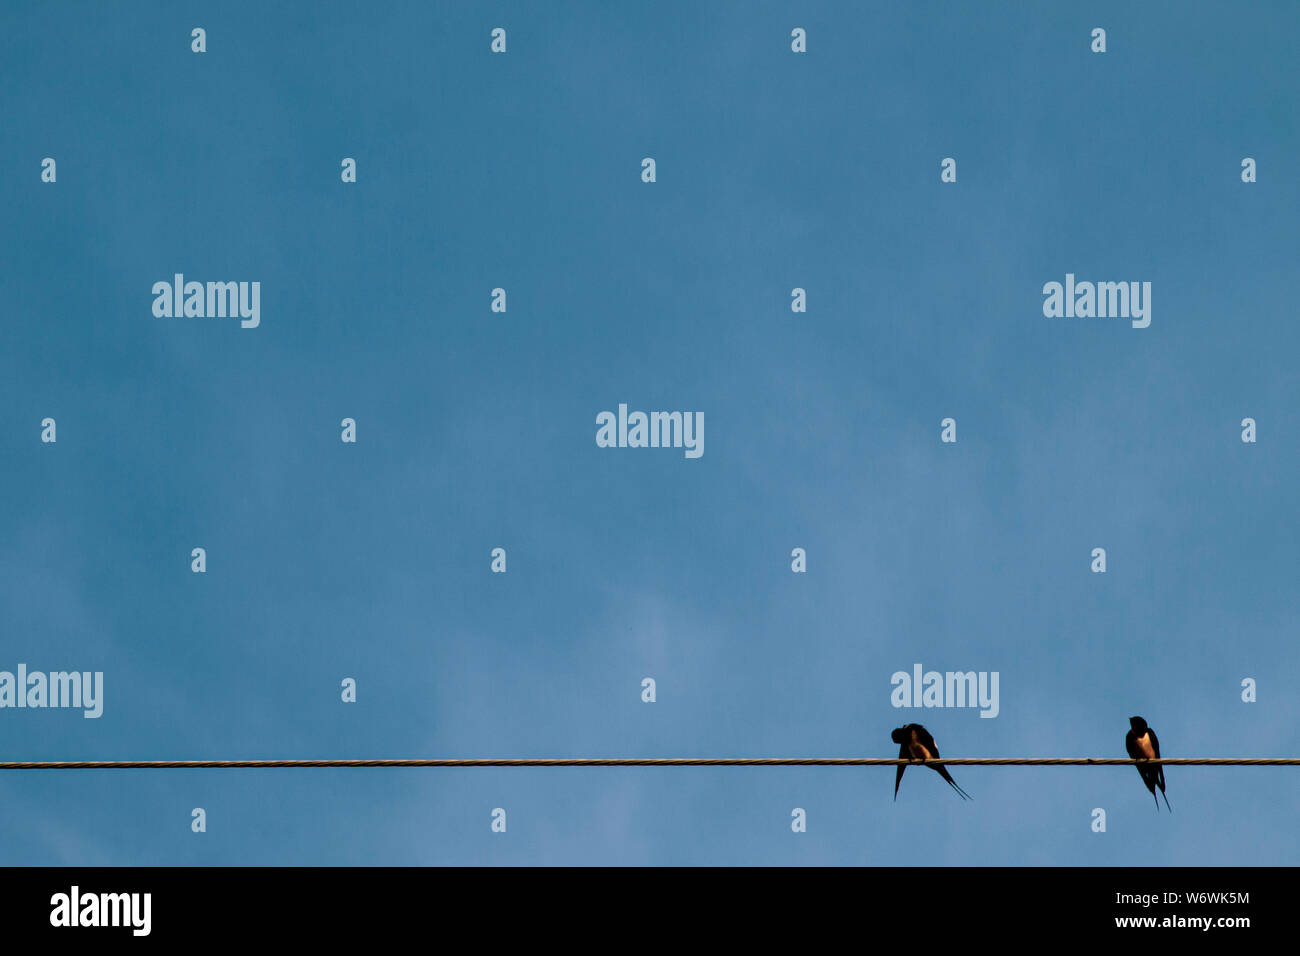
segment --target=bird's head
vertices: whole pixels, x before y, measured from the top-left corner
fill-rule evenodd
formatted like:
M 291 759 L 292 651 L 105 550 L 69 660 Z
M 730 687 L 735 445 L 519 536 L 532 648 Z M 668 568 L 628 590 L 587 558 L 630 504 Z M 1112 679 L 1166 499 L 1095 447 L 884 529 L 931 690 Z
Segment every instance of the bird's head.
M 1147 724 L 1141 716 L 1130 717 L 1130 724 L 1133 731 L 1140 735 L 1146 732 L 1147 728 Z
M 905 728 L 901 727 L 900 728 L 894 729 L 891 734 L 891 740 L 895 743 L 900 744 L 904 742 L 905 736 Z

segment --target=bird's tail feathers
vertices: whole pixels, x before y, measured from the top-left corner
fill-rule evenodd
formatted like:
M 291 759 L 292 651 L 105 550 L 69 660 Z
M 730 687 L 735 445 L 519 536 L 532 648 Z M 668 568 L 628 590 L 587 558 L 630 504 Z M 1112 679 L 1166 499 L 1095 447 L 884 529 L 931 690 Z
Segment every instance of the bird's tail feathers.
M 941 766 L 936 768 L 945 780 L 963 799 L 969 800 L 974 799 L 956 783 L 944 767 Z

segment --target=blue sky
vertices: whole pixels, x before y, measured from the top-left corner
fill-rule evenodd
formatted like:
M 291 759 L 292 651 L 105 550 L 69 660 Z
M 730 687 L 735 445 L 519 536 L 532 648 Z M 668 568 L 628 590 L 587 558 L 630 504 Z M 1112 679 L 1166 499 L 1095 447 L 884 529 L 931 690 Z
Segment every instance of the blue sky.
M 891 728 L 923 721 L 946 756 L 1122 756 L 1128 716 L 1143 714 L 1170 756 L 1300 755 L 1296 327 L 1295 4 L 841 4 L 551 4 L 6 4 L 0 16 L 5 344 L 0 353 L 0 669 L 104 671 L 105 714 L 0 709 L 4 759 L 142 759 L 493 756 L 895 756 Z M 1294 864 L 1299 775 L 1287 769 L 1170 768 L 1171 815 L 1157 813 L 1132 768 L 964 768 L 952 772 L 975 800 L 964 804 L 932 773 L 908 772 L 895 805 L 890 768 L 7 772 L 0 775 L 0 862 L 11 864 Z M 151 285 L 178 272 L 196 280 L 260 280 L 262 323 L 153 317 Z M 618 407 L 704 412 L 706 453 L 597 448 L 594 416 Z M 1152 323 L 1043 317 L 1041 287 L 1065 277 L 1152 282 Z M 890 675 L 925 668 L 1000 672 L 1000 711 L 892 708 Z M 489 573 L 491 548 L 507 548 L 508 573 Z M 1108 573 L 1089 573 L 1092 548 L 1107 548 Z M 508 30 L 508 53 L 488 52 L 494 26 Z M 957 419 L 958 443 L 939 442 L 940 419 Z M 940 159 L 957 159 L 958 183 L 940 183 Z M 342 157 L 357 158 L 358 183 L 340 182 Z M 339 441 L 341 418 L 357 419 L 358 443 Z M 807 549 L 808 573 L 790 572 L 791 548 Z M 789 52 L 793 27 L 807 29 L 808 53 Z M 358 680 L 358 703 L 339 701 L 342 678 Z M 493 807 L 508 810 L 508 833 L 489 831 Z M 1089 52 L 1094 26 L 1107 29 L 1108 53 Z M 208 833 L 190 832 L 191 808 L 207 810 Z M 807 289 L 808 313 L 790 312 L 792 288 Z M 496 286 L 508 290 L 508 313 L 488 311 Z M 1257 159 L 1259 182 L 1240 182 L 1244 156 Z M 189 51 L 194 26 L 206 28 L 208 53 Z M 58 443 L 40 443 L 44 417 L 57 419 Z M 190 573 L 190 548 L 202 546 L 209 570 Z M 807 810 L 808 832 L 791 833 L 791 808 Z M 1245 416 L 1257 419 L 1258 443 L 1239 441 Z M 644 156 L 657 159 L 657 183 L 640 182 Z M 45 156 L 57 159 L 57 183 L 39 181 Z M 640 702 L 644 676 L 657 680 L 658 702 Z M 1258 702 L 1240 701 L 1244 677 L 1258 680 Z M 1090 831 L 1092 808 L 1107 810 L 1107 833 Z

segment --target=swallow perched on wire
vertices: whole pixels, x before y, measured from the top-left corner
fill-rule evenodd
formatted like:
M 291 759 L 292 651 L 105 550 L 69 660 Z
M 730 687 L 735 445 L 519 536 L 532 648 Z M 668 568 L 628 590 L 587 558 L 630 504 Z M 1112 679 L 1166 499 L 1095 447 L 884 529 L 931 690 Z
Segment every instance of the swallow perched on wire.
M 933 760 L 941 757 L 932 735 L 921 724 L 907 724 L 892 731 L 891 738 L 893 742 L 900 744 L 899 758 L 910 760 Z M 931 766 L 963 799 L 972 799 L 953 779 L 944 766 Z M 898 789 L 905 769 L 904 763 L 897 765 L 894 798 L 896 802 Z
M 1131 758 L 1139 760 L 1148 759 L 1160 759 L 1160 745 L 1155 733 L 1141 716 L 1130 717 L 1131 728 L 1125 738 L 1126 751 Z M 1165 794 L 1165 782 L 1162 763 L 1148 767 L 1138 763 L 1136 767 L 1145 786 L 1152 795 L 1158 811 L 1160 801 L 1155 795 L 1155 787 L 1158 785 L 1167 807 L 1172 812 Z

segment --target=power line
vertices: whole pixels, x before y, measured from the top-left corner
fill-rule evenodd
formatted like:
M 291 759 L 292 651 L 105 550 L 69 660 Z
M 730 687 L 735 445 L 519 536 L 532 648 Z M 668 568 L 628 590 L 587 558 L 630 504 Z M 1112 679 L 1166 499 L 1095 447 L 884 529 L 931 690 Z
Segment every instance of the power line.
M 897 758 L 815 757 L 811 758 L 525 758 L 257 760 L 33 761 L 0 761 L 0 770 L 189 769 L 340 768 L 413 768 L 689 766 L 693 767 L 742 766 L 830 766 L 839 767 L 918 765 L 981 766 L 1118 766 L 1139 764 L 1177 766 L 1300 766 L 1300 757 L 1229 758 L 1209 757 L 1152 759 L 1071 757 L 1067 758 L 1030 757 L 1026 758 L 944 758 L 921 762 Z

